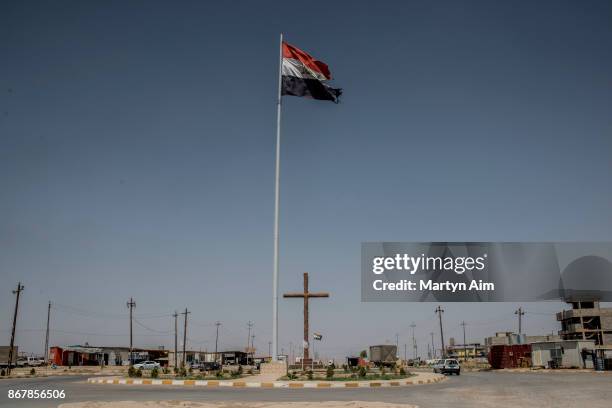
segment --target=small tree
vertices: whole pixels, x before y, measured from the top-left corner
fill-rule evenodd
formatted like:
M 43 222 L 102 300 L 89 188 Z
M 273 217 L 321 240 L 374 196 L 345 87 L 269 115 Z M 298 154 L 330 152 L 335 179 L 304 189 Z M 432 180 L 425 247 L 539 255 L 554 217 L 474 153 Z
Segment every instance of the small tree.
M 33 367 L 30 371 L 30 375 L 32 375 L 32 376 L 36 374 L 36 371 Z
M 402 367 L 400 367 L 399 373 L 400 375 L 405 376 L 406 374 L 406 372 L 404 368 Z
M 367 351 L 365 350 L 363 350 L 361 351 L 359 356 L 364 359 L 367 358 Z
M 130 366 L 128 370 L 128 376 L 131 377 L 135 377 L 136 375 L 136 371 L 134 367 L 132 366 Z
M 156 368 L 155 366 L 151 372 L 151 378 L 158 378 L 159 376 L 159 371 L 157 367 Z
M 329 365 L 327 368 L 326 373 L 326 378 L 328 379 L 332 379 L 334 375 L 334 369 L 333 365 Z
M 139 368 L 136 372 L 136 377 L 141 378 L 142 376 L 142 369 Z

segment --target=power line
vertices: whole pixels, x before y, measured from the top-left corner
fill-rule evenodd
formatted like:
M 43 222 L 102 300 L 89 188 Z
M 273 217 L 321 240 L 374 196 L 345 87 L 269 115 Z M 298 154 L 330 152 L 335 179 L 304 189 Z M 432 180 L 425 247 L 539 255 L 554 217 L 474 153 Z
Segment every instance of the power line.
M 145 329 L 149 331 L 161 334 L 171 334 L 172 332 L 172 330 L 164 331 L 153 329 L 145 325 L 140 322 L 135 318 L 133 318 L 133 320 L 136 324 Z

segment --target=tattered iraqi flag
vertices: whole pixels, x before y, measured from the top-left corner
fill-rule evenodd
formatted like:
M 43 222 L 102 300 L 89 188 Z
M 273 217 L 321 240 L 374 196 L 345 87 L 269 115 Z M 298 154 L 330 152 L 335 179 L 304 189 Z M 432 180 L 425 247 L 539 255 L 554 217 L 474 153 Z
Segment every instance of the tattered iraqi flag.
M 283 55 L 282 64 L 282 94 L 303 97 L 309 97 L 320 100 L 329 100 L 337 103 L 338 99 L 342 92 L 342 89 L 329 87 L 325 82 L 332 79 L 331 72 L 326 64 L 315 59 L 305 52 L 283 41 L 282 46 Z

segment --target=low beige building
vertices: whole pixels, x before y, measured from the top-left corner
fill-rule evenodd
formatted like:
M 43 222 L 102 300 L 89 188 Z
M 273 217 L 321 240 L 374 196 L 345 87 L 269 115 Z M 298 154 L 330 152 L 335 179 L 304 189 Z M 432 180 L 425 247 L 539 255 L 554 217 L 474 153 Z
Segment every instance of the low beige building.
M 560 341 L 551 341 L 535 342 L 530 345 L 532 349 L 531 354 L 532 366 L 536 367 L 553 368 L 594 368 L 592 356 L 595 349 L 595 343 L 591 340 L 564 340 Z

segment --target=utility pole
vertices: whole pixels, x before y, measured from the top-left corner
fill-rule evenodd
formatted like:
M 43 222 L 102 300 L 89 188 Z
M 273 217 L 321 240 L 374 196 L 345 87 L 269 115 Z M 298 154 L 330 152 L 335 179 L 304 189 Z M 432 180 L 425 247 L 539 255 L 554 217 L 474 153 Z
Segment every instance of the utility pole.
M 437 357 L 436 356 L 436 354 L 434 342 L 434 332 L 430 332 L 431 338 L 432 357 L 433 358 Z
M 408 345 L 404 344 L 404 364 L 406 364 L 407 358 L 407 346 Z
M 399 358 L 399 334 L 397 333 L 395 334 L 396 340 L 396 358 Z
M 174 365 L 175 369 L 178 369 L 178 320 L 177 322 L 178 314 L 176 310 L 173 315 L 174 319 Z
M 247 355 L 247 362 L 248 364 L 249 346 L 251 334 L 251 328 L 253 327 L 253 323 L 254 322 L 250 321 L 248 322 L 247 323 L 248 330 L 247 345 L 246 351 Z
M 269 356 L 271 356 L 272 352 L 272 342 L 270 341 L 268 342 L 269 348 Z
M 186 351 L 187 331 L 187 324 L 188 316 L 191 312 L 190 313 L 186 307 L 184 311 L 186 312 L 180 313 L 184 315 L 184 329 L 183 348 L 182 363 L 182 367 L 185 368 L 186 366 Z
M 15 338 L 16 324 L 18 313 L 18 308 L 19 304 L 20 294 L 24 289 L 24 286 L 18 281 L 17 289 L 12 291 L 13 294 L 16 294 L 16 301 L 15 305 L 13 322 L 9 353 L 8 360 L 8 364 L 7 373 L 10 374 L 11 369 L 11 365 L 13 361 L 14 349 L 14 342 Z
M 416 359 L 416 350 L 415 333 L 415 329 L 416 325 L 413 321 L 410 326 L 412 329 L 412 334 L 413 352 L 413 358 Z
M 519 335 L 522 334 L 522 317 L 525 313 L 522 308 L 523 307 L 519 307 L 519 309 L 514 312 L 517 316 L 518 314 L 518 333 Z
M 467 361 L 467 348 L 466 339 L 465 328 L 466 324 L 465 321 L 462 321 L 461 325 L 463 328 L 463 335 L 464 353 L 464 361 Z
M 48 361 L 49 353 L 48 355 L 49 345 L 49 337 L 50 319 L 51 301 L 49 301 L 48 304 L 47 322 L 46 327 L 45 346 L 44 353 L 44 357 L 45 365 L 49 364 L 48 363 Z
M 442 358 L 445 358 L 446 356 L 444 341 L 443 333 L 442 318 L 442 314 L 444 311 L 439 305 L 435 311 L 439 316 L 440 333 L 441 339 L 441 346 Z
M 127 302 L 127 307 L 129 308 L 130 326 L 130 365 L 133 365 L 133 329 L 132 325 L 133 315 L 133 309 L 136 305 L 136 304 L 131 297 L 129 302 Z
M 215 350 L 215 361 L 217 361 L 218 357 L 218 345 L 219 329 L 220 325 L 221 327 L 221 323 L 220 321 L 216 321 L 215 323 L 216 327 L 216 331 Z

